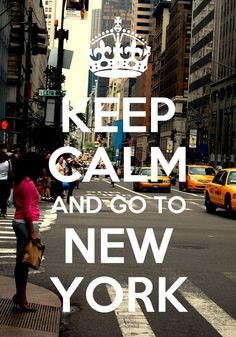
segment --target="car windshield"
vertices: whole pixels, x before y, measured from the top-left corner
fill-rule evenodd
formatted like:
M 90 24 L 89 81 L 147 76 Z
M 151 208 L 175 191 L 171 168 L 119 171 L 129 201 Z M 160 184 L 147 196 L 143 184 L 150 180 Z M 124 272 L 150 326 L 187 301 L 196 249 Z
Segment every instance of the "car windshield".
M 142 169 L 140 173 L 142 175 L 152 176 L 151 175 L 151 169 Z M 157 172 L 159 173 L 156 175 L 161 176 L 166 176 L 166 174 L 164 170 L 158 168 Z
M 211 176 L 215 175 L 215 172 L 213 168 L 211 167 L 190 167 L 189 170 L 189 174 L 196 175 L 213 175 Z
M 232 171 L 234 172 L 230 172 L 228 182 L 229 185 L 234 184 L 236 184 L 236 171 Z

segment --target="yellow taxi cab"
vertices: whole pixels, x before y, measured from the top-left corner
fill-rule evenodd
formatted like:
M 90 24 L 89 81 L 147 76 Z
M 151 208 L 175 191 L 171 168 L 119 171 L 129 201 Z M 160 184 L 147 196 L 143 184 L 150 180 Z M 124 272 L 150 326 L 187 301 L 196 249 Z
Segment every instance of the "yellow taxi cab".
M 171 181 L 170 177 L 168 177 L 163 169 L 158 167 L 158 173 L 157 180 L 155 181 L 151 181 L 151 168 L 149 167 L 142 167 L 138 169 L 137 169 L 135 173 L 135 174 L 140 175 L 145 175 L 147 176 L 147 180 L 143 182 L 134 182 L 133 185 L 133 190 L 135 191 L 139 191 L 147 189 L 165 190 L 168 193 L 172 192 L 171 191 Z
M 223 208 L 230 212 L 236 212 L 236 168 L 227 168 L 219 171 L 210 183 L 206 187 L 205 196 L 205 200 L 206 212 L 210 213 L 215 211 L 217 207 Z
M 179 182 L 179 190 L 182 191 L 185 189 L 188 192 L 192 191 L 190 190 L 195 190 L 204 191 L 207 183 L 211 182 L 216 173 L 213 167 L 211 166 L 206 165 L 202 164 L 201 165 L 197 164 L 190 164 L 186 166 L 186 181 L 184 182 Z

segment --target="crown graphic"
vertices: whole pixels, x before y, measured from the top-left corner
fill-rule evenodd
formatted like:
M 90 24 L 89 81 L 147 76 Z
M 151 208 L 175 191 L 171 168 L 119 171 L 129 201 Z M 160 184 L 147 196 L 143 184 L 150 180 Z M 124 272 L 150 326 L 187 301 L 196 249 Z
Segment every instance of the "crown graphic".
M 93 39 L 91 43 L 91 47 L 89 50 L 89 65 L 90 69 L 95 75 L 100 77 L 121 78 L 128 78 L 140 76 L 147 68 L 148 58 L 151 53 L 151 47 L 147 46 L 146 41 L 130 30 L 122 29 L 121 23 L 122 21 L 120 17 L 116 17 L 114 21 L 115 23 L 114 28 L 100 34 Z

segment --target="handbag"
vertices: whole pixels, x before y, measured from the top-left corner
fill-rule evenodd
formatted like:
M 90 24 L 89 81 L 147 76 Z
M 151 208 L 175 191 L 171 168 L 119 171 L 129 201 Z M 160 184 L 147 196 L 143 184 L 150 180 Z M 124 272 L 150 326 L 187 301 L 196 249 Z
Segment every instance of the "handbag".
M 22 263 L 26 264 L 30 267 L 36 270 L 38 270 L 40 266 L 42 259 L 45 247 L 40 240 L 28 240 L 24 248 L 23 255 Z

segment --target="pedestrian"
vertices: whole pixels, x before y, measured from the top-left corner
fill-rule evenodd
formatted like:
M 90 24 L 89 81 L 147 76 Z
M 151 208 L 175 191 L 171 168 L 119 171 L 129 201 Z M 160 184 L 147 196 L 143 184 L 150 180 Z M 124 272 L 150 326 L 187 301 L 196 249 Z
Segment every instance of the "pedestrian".
M 67 175 L 69 175 L 69 176 L 77 172 L 78 170 L 78 166 L 74 158 L 68 158 L 67 161 L 67 166 L 68 168 Z M 76 187 L 76 181 L 71 181 L 73 182 L 69 182 L 69 186 L 67 196 L 67 203 L 69 204 L 70 197 L 73 195 L 74 188 Z
M 19 160 L 17 171 L 14 178 L 13 196 L 14 200 L 15 212 L 13 222 L 13 228 L 15 232 L 17 241 L 17 249 L 15 270 L 14 277 L 15 275 L 16 293 L 12 299 L 14 304 L 18 307 L 19 310 L 26 312 L 31 312 L 36 310 L 28 304 L 26 293 L 26 291 L 28 276 L 28 268 L 27 264 L 22 263 L 23 253 L 24 247 L 29 239 L 35 240 L 39 240 L 38 231 L 40 211 L 38 202 L 39 194 L 35 184 L 39 176 L 41 176 L 40 163 L 40 158 L 35 152 L 30 152 L 21 156 Z
M 11 164 L 9 160 L 8 161 L 8 156 L 6 152 L 2 149 L 0 152 L 0 192 L 1 190 L 0 197 L 0 216 L 6 218 L 7 214 L 7 209 L 8 199 L 10 195 L 10 191 L 12 186 L 12 181 L 11 179 L 12 175 Z
M 113 178 L 110 178 L 112 187 L 114 188 L 115 186 L 115 182 L 111 179 Z M 117 167 L 115 163 L 113 166 L 115 172 L 117 173 Z
M 58 196 L 61 197 L 63 197 L 63 187 L 62 182 L 56 179 L 55 178 L 54 189 L 54 201 L 56 200 Z M 56 168 L 56 169 L 61 175 L 65 175 L 65 170 L 63 166 L 62 166 L 64 162 L 64 158 L 65 157 L 61 156 L 57 159 Z
M 20 151 L 16 149 L 13 153 L 10 159 L 11 166 L 12 172 L 12 176 L 14 176 L 16 171 L 17 171 L 17 167 L 20 155 Z M 8 207 L 11 208 L 13 207 L 13 185 L 11 184 L 12 185 L 10 190 L 10 194 L 8 200 Z

